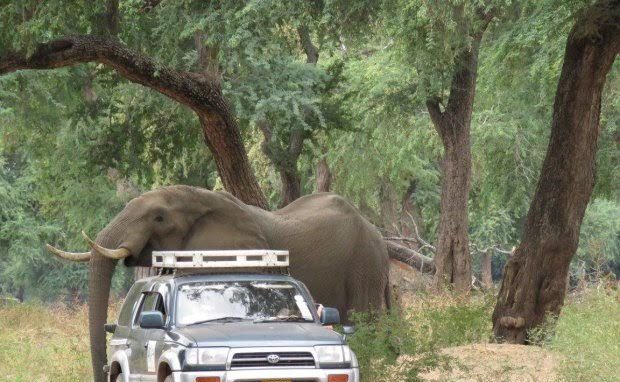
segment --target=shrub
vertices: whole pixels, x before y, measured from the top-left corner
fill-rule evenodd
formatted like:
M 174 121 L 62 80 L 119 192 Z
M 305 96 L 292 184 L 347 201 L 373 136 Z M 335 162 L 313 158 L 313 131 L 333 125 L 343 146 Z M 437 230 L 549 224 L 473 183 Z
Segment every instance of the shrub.
M 437 350 L 445 347 L 456 346 L 470 343 L 489 342 L 491 331 L 490 316 L 494 300 L 492 295 L 479 295 L 468 298 L 461 298 L 450 295 L 432 296 L 419 294 L 413 306 L 401 311 L 395 310 L 389 314 L 380 316 L 365 314 L 357 314 L 353 317 L 356 324 L 356 333 L 349 338 L 350 345 L 357 355 L 360 364 L 363 381 L 380 381 L 386 379 L 386 367 L 395 364 L 399 356 L 405 356 L 407 364 L 406 371 L 396 379 L 390 375 L 389 380 L 413 381 L 417 380 L 417 374 L 421 371 L 448 361 L 445 356 L 441 356 Z

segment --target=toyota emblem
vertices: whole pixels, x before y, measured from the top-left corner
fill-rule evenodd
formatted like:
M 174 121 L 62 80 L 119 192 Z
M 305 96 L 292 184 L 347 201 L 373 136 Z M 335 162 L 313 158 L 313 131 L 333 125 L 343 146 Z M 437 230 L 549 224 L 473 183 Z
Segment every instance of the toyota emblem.
M 276 364 L 280 361 L 280 357 L 276 354 L 271 354 L 267 356 L 267 359 L 268 363 L 272 364 Z

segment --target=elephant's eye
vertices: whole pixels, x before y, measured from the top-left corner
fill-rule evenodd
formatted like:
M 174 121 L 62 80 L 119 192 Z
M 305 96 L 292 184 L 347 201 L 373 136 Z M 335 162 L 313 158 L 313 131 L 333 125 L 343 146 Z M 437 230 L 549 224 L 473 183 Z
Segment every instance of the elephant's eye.
M 163 216 L 156 216 L 155 219 L 155 221 L 160 222 L 162 222 L 164 220 Z

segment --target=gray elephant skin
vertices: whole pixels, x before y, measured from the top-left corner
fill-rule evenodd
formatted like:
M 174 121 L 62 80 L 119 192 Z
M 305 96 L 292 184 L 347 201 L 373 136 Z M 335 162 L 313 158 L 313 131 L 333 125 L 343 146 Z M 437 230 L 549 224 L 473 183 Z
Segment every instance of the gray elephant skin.
M 103 327 L 107 320 L 108 302 L 112 276 L 118 259 L 122 259 L 127 266 L 150 266 L 152 250 L 260 249 L 284 249 L 290 251 L 290 270 L 292 275 L 307 285 L 317 302 L 338 308 L 343 316 L 350 311 L 380 310 L 389 306 L 390 292 L 388 280 L 389 268 L 387 248 L 378 231 L 354 206 L 340 196 L 330 193 L 306 195 L 278 211 L 270 212 L 245 204 L 228 193 L 186 186 L 170 186 L 145 193 L 131 201 L 90 243 L 93 250 L 82 254 L 65 252 L 49 247 L 52 252 L 66 259 L 89 262 L 89 326 L 92 360 L 95 382 L 106 381 L 102 369 L 106 361 L 106 337 Z

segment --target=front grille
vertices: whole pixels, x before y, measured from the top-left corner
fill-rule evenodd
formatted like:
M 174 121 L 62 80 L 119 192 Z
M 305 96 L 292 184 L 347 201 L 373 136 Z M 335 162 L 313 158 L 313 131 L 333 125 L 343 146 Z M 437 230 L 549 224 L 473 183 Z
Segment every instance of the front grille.
M 254 353 L 240 353 L 234 354 L 231 363 L 231 368 L 272 367 L 315 367 L 315 361 L 313 355 L 309 352 L 256 352 Z M 273 355 L 277 356 L 278 360 L 277 362 L 269 362 L 268 358 Z

